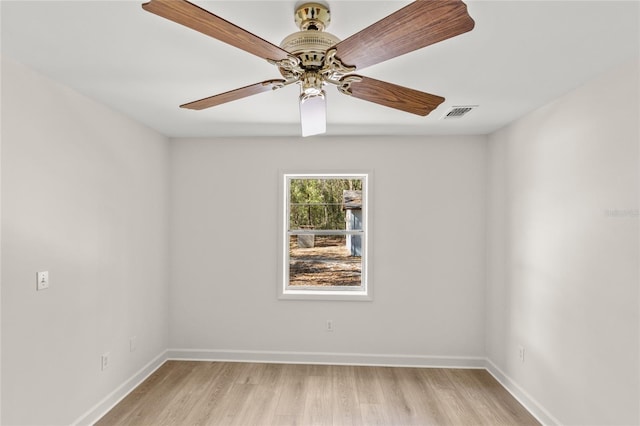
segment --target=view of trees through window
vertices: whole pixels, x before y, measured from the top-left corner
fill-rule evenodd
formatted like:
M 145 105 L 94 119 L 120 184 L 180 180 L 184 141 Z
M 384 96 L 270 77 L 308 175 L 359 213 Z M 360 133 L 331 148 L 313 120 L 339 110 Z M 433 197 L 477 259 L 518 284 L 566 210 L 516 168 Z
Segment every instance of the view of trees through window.
M 300 229 L 309 228 L 325 230 L 344 230 L 346 225 L 343 198 L 344 191 L 362 190 L 362 179 L 335 179 L 327 178 L 325 179 L 291 179 L 290 184 L 290 229 Z
M 289 180 L 289 231 L 289 286 L 340 287 L 361 285 L 362 273 L 362 198 L 363 180 L 359 178 L 293 178 Z

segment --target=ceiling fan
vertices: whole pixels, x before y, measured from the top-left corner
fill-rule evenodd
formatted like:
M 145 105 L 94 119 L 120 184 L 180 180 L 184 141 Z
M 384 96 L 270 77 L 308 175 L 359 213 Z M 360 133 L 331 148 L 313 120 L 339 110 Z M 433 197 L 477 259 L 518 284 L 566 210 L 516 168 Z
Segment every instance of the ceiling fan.
M 181 105 L 182 108 L 200 110 L 296 83 L 301 86 L 300 111 L 303 137 L 326 132 L 326 109 L 324 85 L 335 84 L 341 93 L 388 107 L 423 116 L 427 115 L 445 101 L 442 97 L 352 73 L 367 67 L 473 30 L 474 22 L 468 13 L 466 4 L 459 0 L 417 0 L 344 40 L 324 31 L 330 22 L 330 11 L 326 3 L 299 3 L 295 11 L 295 21 L 300 30 L 288 36 L 277 46 L 185 0 L 152 0 L 142 5 L 143 9 L 212 37 L 265 59 L 278 68 L 283 78 L 268 80 Z

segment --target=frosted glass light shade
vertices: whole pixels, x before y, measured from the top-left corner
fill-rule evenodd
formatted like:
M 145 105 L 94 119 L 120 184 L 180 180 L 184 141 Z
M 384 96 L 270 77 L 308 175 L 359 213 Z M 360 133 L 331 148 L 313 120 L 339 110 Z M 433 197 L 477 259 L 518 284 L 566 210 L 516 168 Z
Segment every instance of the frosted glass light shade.
M 302 132 L 302 136 L 305 137 L 325 133 L 326 131 L 326 103 L 324 93 L 323 91 L 321 94 L 317 96 L 307 97 L 301 96 L 300 101 L 300 113 Z

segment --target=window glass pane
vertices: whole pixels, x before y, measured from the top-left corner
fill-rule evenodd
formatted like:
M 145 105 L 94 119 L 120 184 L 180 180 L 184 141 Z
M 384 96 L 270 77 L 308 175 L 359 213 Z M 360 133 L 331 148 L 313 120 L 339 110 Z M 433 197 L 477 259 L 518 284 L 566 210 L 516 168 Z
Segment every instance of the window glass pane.
M 358 235 L 290 235 L 289 240 L 289 286 L 311 286 L 320 288 L 334 286 L 347 288 L 361 285 L 362 260 L 361 255 L 362 236 Z
M 362 229 L 360 224 L 360 228 L 348 228 L 346 213 L 350 210 L 361 210 L 362 202 L 362 179 L 358 178 L 348 179 L 332 178 L 316 179 L 292 178 L 289 182 L 289 230 L 296 230 L 310 229 L 329 230 Z
M 345 174 L 284 174 L 284 196 L 281 200 L 284 210 L 283 221 L 282 260 L 279 264 L 279 298 L 286 299 L 353 300 L 371 300 L 370 281 L 368 271 L 368 202 L 367 197 L 369 175 L 364 173 L 349 173 Z

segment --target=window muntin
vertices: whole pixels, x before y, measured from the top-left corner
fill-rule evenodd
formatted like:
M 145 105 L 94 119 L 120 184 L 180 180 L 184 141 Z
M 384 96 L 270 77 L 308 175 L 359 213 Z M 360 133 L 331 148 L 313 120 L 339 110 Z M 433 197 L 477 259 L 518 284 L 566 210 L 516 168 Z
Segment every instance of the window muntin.
M 360 173 L 348 174 L 283 174 L 283 224 L 279 292 L 280 298 L 347 299 L 370 300 L 367 269 L 368 225 L 368 174 Z

